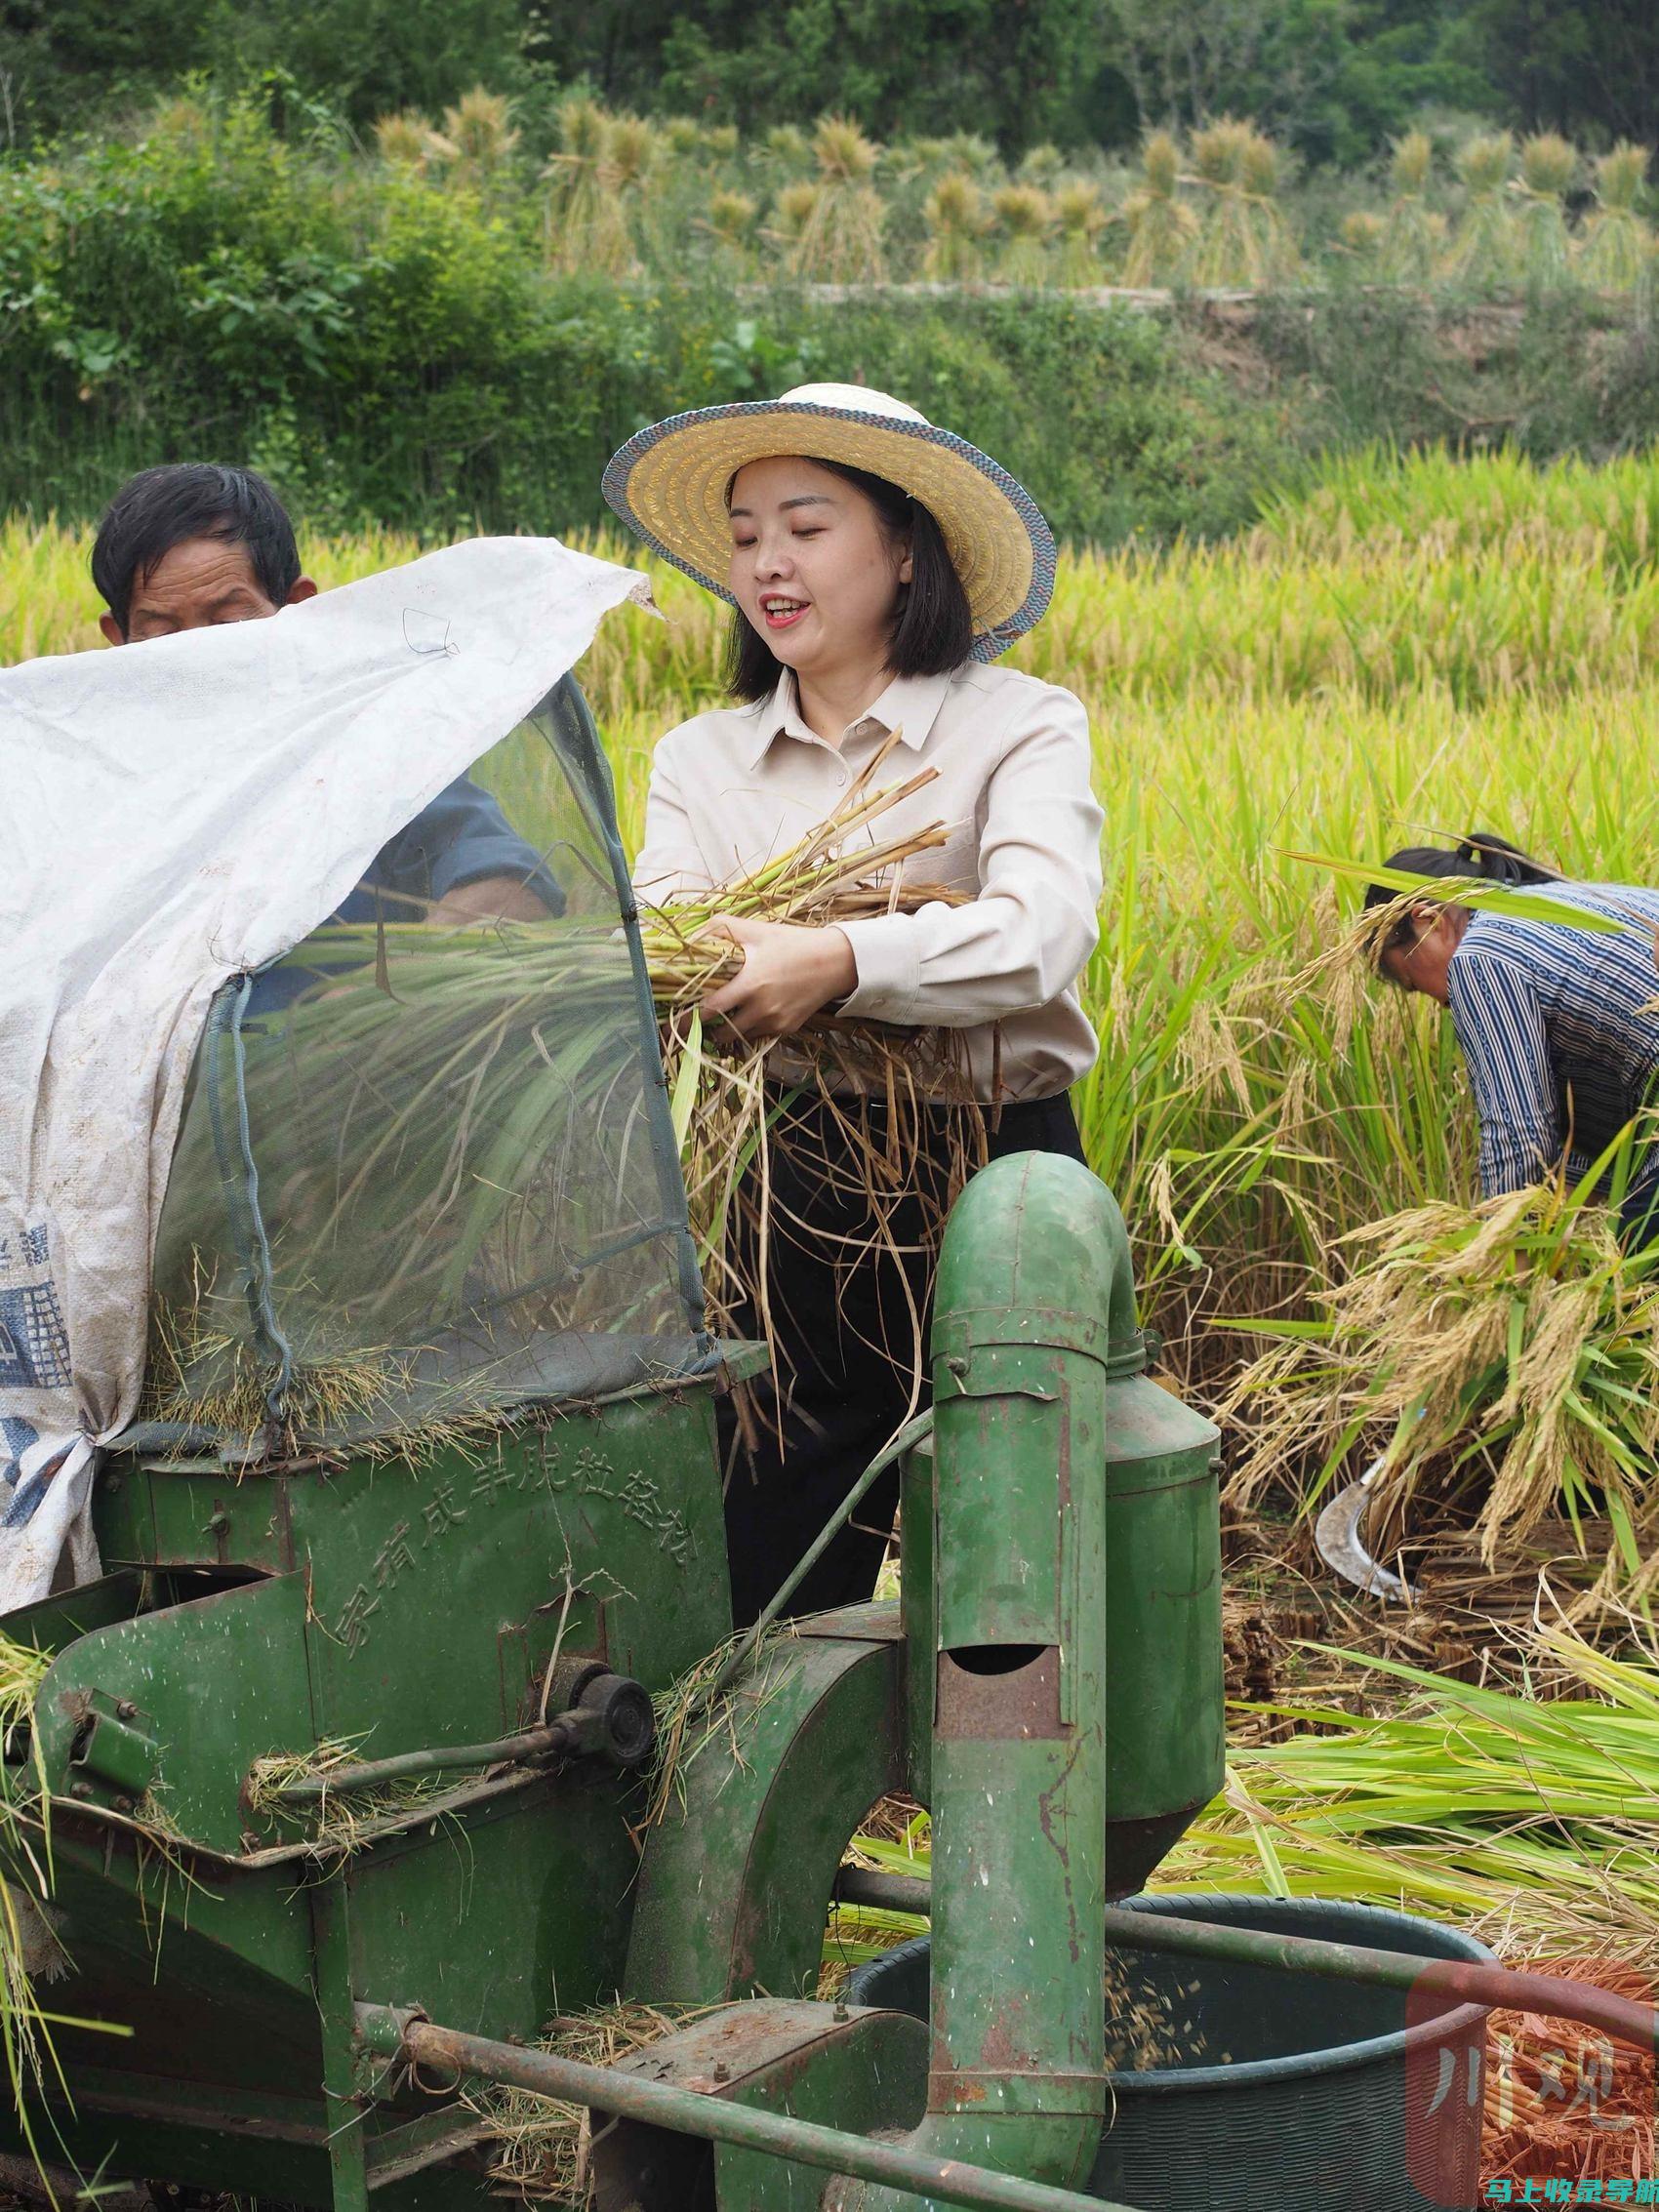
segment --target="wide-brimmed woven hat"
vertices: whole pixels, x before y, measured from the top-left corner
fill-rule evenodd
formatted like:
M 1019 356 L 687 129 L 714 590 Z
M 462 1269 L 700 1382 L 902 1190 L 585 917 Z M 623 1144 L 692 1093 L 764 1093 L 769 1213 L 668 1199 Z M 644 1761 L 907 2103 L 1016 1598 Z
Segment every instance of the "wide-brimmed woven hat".
M 736 403 L 682 413 L 640 430 L 613 456 L 601 484 L 611 507 L 658 553 L 726 600 L 731 540 L 725 494 L 733 473 L 750 461 L 778 455 L 796 455 L 853 465 L 898 485 L 932 512 L 967 596 L 975 626 L 974 659 L 991 660 L 1038 621 L 1051 599 L 1055 571 L 1055 542 L 1041 511 L 1021 485 L 986 454 L 891 396 L 864 386 L 817 382 L 793 388 L 775 401 Z

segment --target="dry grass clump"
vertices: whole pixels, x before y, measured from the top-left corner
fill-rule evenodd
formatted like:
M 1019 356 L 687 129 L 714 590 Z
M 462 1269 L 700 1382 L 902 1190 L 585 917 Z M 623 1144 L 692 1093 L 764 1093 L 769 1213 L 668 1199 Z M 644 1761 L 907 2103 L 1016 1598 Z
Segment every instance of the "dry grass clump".
M 692 1765 L 713 1746 L 722 1746 L 731 1765 L 744 1765 L 744 1739 L 783 1685 L 777 1662 L 782 1645 L 797 1633 L 788 1620 L 771 1625 L 756 1637 L 750 1628 L 738 1630 L 653 1699 L 657 1734 L 645 1826 L 657 1826 L 676 1803 L 683 1808 L 685 1777 Z M 739 1666 L 735 1663 L 751 1638 L 752 1646 Z
M 463 2090 L 462 2103 L 485 2123 L 491 2142 L 489 2179 L 501 2193 L 581 2212 L 592 2203 L 590 2165 L 592 2115 L 588 2108 L 568 2104 L 513 2087 L 473 2085 Z M 719 2006 L 662 2006 L 617 2003 L 556 2021 L 535 2048 L 573 2062 L 598 2067 L 613 2066 Z
M 252 1762 L 243 1793 L 250 1816 L 273 1823 L 284 1841 L 303 1828 L 308 1856 L 324 1862 L 351 1856 L 371 1841 L 377 1825 L 396 1816 L 413 1815 L 449 1794 L 456 1788 L 456 1777 L 438 1774 L 410 1777 L 362 1788 L 334 1787 L 334 1778 L 355 1767 L 362 1758 L 363 1738 L 323 1740 L 306 1751 L 268 1754 Z M 296 1785 L 322 1784 L 320 1794 L 293 1795 Z
M 1552 2179 L 1602 2184 L 1651 2179 L 1659 2169 L 1659 2148 L 1656 2144 L 1656 2074 L 1654 2055 L 1548 2015 L 1500 2009 L 1489 2015 L 1480 2170 L 1487 2181 L 1547 2182 Z M 1654 1975 L 1616 1956 L 1562 1957 L 1547 1951 L 1513 1958 L 1510 1963 L 1650 2005 L 1656 2000 Z
M 1635 291 L 1650 279 L 1654 257 L 1654 234 L 1637 210 L 1651 157 L 1649 148 L 1625 141 L 1595 160 L 1594 173 L 1597 206 L 1585 224 L 1583 266 L 1589 282 L 1606 291 Z

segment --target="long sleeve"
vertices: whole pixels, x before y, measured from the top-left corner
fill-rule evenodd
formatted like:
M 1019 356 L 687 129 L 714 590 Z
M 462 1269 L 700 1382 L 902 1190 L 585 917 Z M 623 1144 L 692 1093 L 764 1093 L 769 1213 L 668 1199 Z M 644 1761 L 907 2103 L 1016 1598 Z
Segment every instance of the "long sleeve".
M 1479 1122 L 1478 1173 L 1483 1197 L 1498 1196 L 1538 1182 L 1556 1163 L 1563 1147 L 1543 1013 L 1533 988 L 1504 959 L 1466 945 L 1452 960 L 1448 985 L 1450 1011 L 1466 1064 Z
M 1097 941 L 1103 813 L 1091 790 L 1088 718 L 1079 701 L 1053 687 L 1032 687 L 1022 704 L 1026 717 L 986 784 L 979 850 L 979 895 L 961 907 L 933 903 L 912 913 L 884 915 L 842 925 L 854 950 L 858 983 L 842 1011 L 852 1016 L 908 1025 L 969 1027 L 1046 1006 L 1073 985 Z
M 655 748 L 648 788 L 642 843 L 631 873 L 635 892 L 641 902 L 660 906 L 674 897 L 709 888 L 713 879 L 699 844 L 681 786 L 672 731 Z

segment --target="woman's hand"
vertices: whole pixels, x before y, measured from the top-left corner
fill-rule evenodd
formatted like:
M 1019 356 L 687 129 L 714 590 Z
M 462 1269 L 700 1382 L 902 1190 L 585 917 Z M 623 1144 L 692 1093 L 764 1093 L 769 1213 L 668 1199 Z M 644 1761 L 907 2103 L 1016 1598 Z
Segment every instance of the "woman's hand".
M 722 1020 L 748 1038 L 792 1035 L 825 1005 L 851 993 L 857 984 L 857 967 L 851 945 L 840 928 L 790 925 L 718 914 L 698 934 L 724 938 L 743 949 L 743 965 L 734 977 L 705 997 L 703 1015 Z

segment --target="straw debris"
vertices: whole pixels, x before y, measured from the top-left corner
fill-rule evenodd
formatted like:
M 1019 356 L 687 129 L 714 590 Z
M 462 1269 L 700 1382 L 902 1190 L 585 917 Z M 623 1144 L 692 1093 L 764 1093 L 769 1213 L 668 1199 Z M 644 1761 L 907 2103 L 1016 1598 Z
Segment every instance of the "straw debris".
M 244 1794 L 250 1814 L 288 1829 L 307 1829 L 307 1854 L 321 1861 L 348 1857 L 367 1846 L 375 1825 L 396 1815 L 413 1815 L 454 1791 L 455 1777 L 442 1774 L 423 1775 L 364 1788 L 331 1788 L 331 1778 L 361 1761 L 363 1739 L 325 1739 L 306 1752 L 267 1754 L 252 1763 Z M 296 1800 L 289 1794 L 297 1783 L 321 1782 L 322 1795 Z
M 488 2175 L 498 2190 L 526 2201 L 583 2212 L 593 2202 L 590 2164 L 592 2116 L 589 2110 L 509 2086 L 465 2087 L 461 2102 L 485 2124 L 492 2142 Z M 565 2060 L 592 2066 L 612 2066 L 720 2006 L 653 2006 L 618 2003 L 559 2020 L 535 2047 Z

